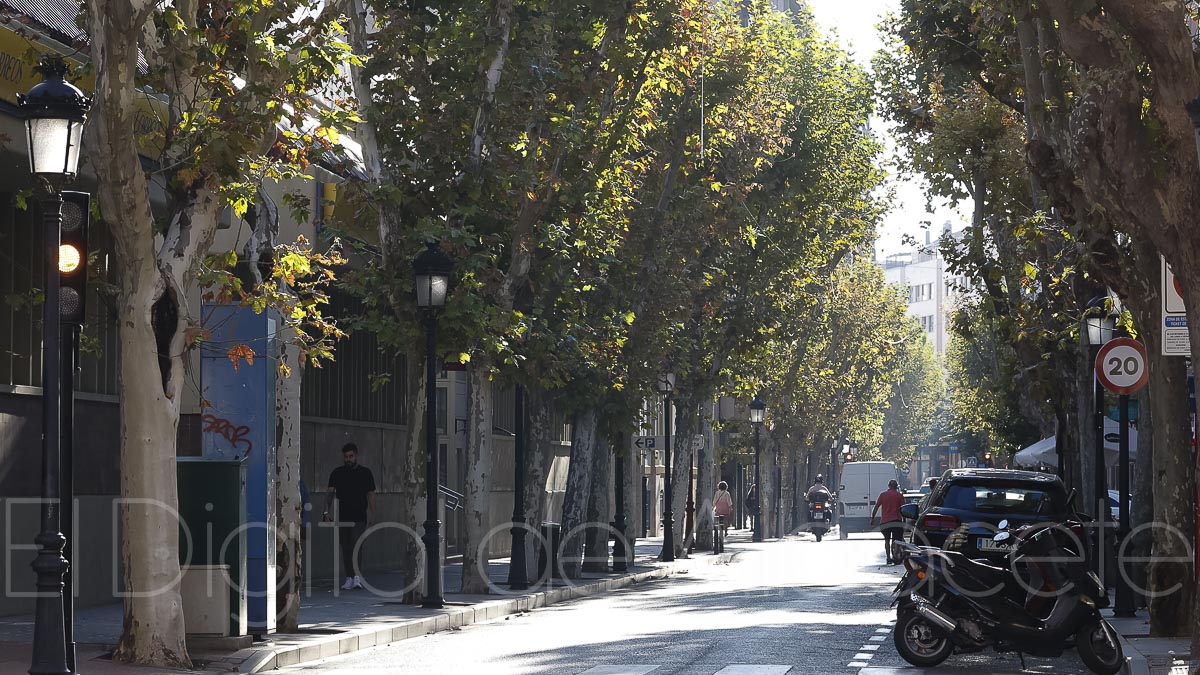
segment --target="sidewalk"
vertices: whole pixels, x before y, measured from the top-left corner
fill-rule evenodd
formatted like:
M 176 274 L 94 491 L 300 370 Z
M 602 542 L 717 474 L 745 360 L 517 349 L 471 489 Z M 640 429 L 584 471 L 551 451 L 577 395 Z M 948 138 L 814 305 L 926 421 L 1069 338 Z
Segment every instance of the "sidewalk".
M 299 664 L 493 619 L 668 576 L 691 566 L 728 561 L 736 552 L 728 550 L 720 556 L 702 551 L 668 564 L 657 561 L 662 539 L 637 540 L 633 568 L 626 573 L 588 574 L 570 583 L 556 579 L 541 588 L 510 594 L 505 590 L 508 573 L 508 559 L 496 559 L 489 567 L 489 576 L 502 592 L 490 595 L 465 595 L 450 591 L 461 587 L 461 563 L 444 566 L 445 609 L 429 610 L 401 603 L 392 592 L 404 586 L 399 573 L 372 574 L 366 579 L 374 590 L 343 591 L 331 581 L 314 582 L 307 591 L 300 610 L 301 631 L 297 634 L 275 634 L 233 653 L 190 650 L 196 670 L 188 671 L 118 665 L 111 662 L 111 652 L 121 632 L 124 611 L 119 604 L 83 609 L 76 613 L 77 670 L 88 675 L 217 672 L 253 673 Z M 33 616 L 0 617 L 0 675 L 16 675 L 27 672 L 31 659 Z M 749 543 L 749 530 L 731 531 L 727 544 Z
M 1153 638 L 1149 637 L 1150 630 L 1148 614 L 1145 609 L 1138 611 L 1135 617 L 1127 618 L 1113 618 L 1111 609 L 1102 610 L 1109 622 L 1121 637 L 1123 651 L 1126 658 L 1126 665 L 1121 671 L 1127 675 L 1189 675 L 1190 639 Z

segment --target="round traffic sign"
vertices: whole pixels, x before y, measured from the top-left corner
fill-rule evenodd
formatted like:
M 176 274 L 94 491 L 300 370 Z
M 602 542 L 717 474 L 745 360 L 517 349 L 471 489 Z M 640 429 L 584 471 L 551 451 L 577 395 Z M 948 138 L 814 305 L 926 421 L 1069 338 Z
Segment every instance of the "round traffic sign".
M 1095 366 L 1097 376 L 1105 388 L 1114 393 L 1126 395 L 1135 393 L 1145 385 L 1148 379 L 1146 352 L 1143 344 L 1130 338 L 1117 338 L 1104 345 L 1098 353 Z

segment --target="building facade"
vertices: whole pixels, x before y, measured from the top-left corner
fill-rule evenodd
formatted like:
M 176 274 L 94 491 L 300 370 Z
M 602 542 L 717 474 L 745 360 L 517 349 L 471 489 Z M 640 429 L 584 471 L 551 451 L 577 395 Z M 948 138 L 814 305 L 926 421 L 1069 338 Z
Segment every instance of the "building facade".
M 945 262 L 927 232 L 925 245 L 915 250 L 888 256 L 882 261 L 886 282 L 907 292 L 908 315 L 917 319 L 939 358 L 944 355 L 948 344 L 950 314 L 953 310 L 955 299 L 961 287 L 960 281 L 947 271 Z M 952 231 L 951 223 L 947 222 L 943 227 L 943 235 L 960 236 Z

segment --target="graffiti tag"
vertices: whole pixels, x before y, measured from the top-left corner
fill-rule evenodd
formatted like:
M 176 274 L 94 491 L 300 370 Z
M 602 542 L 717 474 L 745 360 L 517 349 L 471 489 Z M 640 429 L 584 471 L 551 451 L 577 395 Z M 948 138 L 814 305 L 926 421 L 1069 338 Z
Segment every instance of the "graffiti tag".
M 244 456 L 248 456 L 252 451 L 253 445 L 251 440 L 245 437 L 250 433 L 250 427 L 245 425 L 236 425 L 227 419 L 217 417 L 211 414 L 206 414 L 201 417 L 204 426 L 201 430 L 205 433 L 215 433 L 225 438 L 235 452 L 242 452 Z

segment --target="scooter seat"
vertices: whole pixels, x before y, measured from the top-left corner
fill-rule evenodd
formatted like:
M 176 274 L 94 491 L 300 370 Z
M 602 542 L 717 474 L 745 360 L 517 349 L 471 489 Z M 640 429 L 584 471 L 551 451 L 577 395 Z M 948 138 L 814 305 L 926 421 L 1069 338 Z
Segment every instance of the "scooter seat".
M 946 558 L 950 568 L 950 574 L 961 582 L 966 582 L 967 578 L 978 583 L 980 588 L 985 589 L 1005 584 L 1011 576 L 1008 570 L 990 565 L 985 562 L 971 559 L 957 552 L 943 550 L 942 555 Z M 967 583 L 968 587 L 977 585 Z

